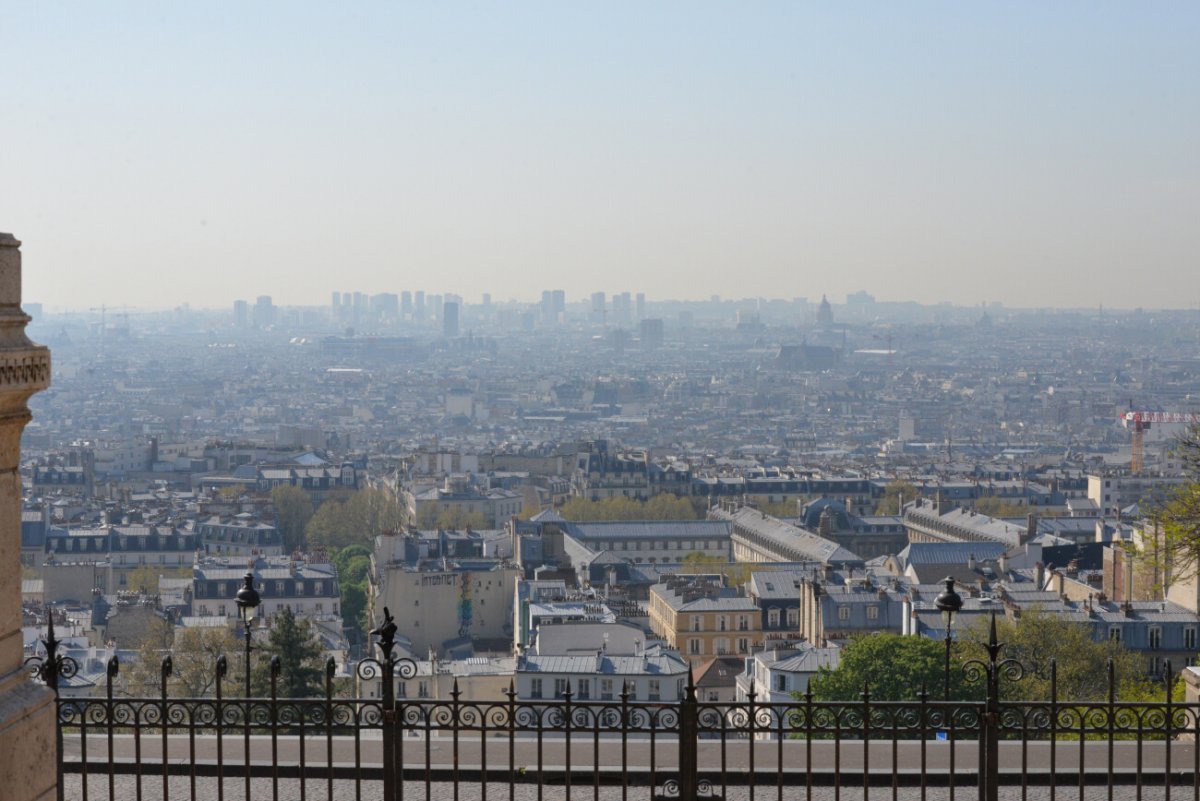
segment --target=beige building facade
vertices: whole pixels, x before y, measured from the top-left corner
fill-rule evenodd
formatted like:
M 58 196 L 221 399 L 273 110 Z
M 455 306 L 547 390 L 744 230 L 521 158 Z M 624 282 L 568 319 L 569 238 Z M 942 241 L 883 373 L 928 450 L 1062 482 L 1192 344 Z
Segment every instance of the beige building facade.
M 47 801 L 56 795 L 56 712 L 52 692 L 29 679 L 25 668 L 22 630 L 20 554 L 22 491 L 19 469 L 21 432 L 32 417 L 26 403 L 33 394 L 50 386 L 50 354 L 46 348 L 31 343 L 24 333 L 29 318 L 21 309 L 21 265 L 20 242 L 11 235 L 0 233 L 0 790 L 7 801 Z
M 650 628 L 694 666 L 711 657 L 749 655 L 753 649 L 763 643 L 761 612 L 753 601 L 721 586 L 719 577 L 697 576 L 667 576 L 665 582 L 650 588 L 649 612 Z

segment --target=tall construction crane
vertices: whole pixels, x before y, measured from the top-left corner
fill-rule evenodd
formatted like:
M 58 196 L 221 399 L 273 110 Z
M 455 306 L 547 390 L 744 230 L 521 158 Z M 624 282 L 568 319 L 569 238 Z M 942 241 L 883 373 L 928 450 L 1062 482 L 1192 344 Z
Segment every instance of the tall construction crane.
M 1130 469 L 1133 474 L 1140 474 L 1144 464 L 1144 433 L 1154 424 L 1195 424 L 1200 422 L 1200 414 L 1183 412 L 1145 411 L 1131 411 L 1124 412 L 1122 419 L 1126 428 L 1130 429 L 1132 438 L 1131 447 L 1132 452 Z

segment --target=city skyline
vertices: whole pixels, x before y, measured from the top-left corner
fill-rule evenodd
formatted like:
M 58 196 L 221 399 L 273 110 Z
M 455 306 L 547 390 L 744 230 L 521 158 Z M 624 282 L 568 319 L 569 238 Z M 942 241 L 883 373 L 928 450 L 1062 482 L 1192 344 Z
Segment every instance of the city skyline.
M 10 191 L 0 191 L 0 226 L 24 241 L 27 298 L 50 307 L 225 307 L 234 298 L 270 294 L 279 305 L 326 305 L 332 283 L 371 294 L 431 284 L 473 302 L 486 285 L 498 302 L 561 286 L 573 298 L 624 287 L 652 298 L 829 296 L 832 301 L 864 288 L 882 301 L 1000 302 L 1014 307 L 1198 307 L 1200 288 L 1186 278 L 1200 238 L 1191 220 L 1200 206 L 1200 107 L 1196 102 L 1200 9 L 1184 3 L 1135 8 L 1055 5 L 819 9 L 770 4 L 735 13 L 718 5 L 623 7 L 525 5 L 515 8 L 395 9 L 379 4 L 336 13 L 315 5 L 178 8 L 153 16 L 134 6 L 77 5 L 11 9 L 0 67 L 11 79 L 0 157 Z

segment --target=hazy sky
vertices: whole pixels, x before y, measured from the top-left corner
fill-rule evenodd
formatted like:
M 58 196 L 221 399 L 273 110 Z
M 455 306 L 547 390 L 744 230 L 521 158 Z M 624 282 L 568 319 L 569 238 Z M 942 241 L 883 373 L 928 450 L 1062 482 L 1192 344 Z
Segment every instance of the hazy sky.
M 467 299 L 537 298 L 543 288 L 564 288 L 570 300 L 596 290 L 645 292 L 651 298 L 831 296 L 866 288 L 882 300 L 1000 301 L 1014 305 L 1197 307 L 1200 293 L 1200 3 L 645 3 L 530 3 L 51 2 L 7 0 L 0 9 L 0 228 L 24 240 L 26 299 L 59 308 L 106 304 L 226 306 L 235 298 L 271 294 L 278 303 L 328 303 L 330 290 L 459 292 Z

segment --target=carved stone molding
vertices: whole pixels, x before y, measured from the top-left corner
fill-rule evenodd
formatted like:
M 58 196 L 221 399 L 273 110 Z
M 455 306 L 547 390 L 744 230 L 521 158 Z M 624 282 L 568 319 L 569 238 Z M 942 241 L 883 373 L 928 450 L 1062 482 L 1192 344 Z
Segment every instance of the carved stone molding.
M 49 350 L 43 347 L 35 347 L 21 350 L 0 350 L 0 391 L 23 391 L 33 393 L 49 387 L 51 363 Z

